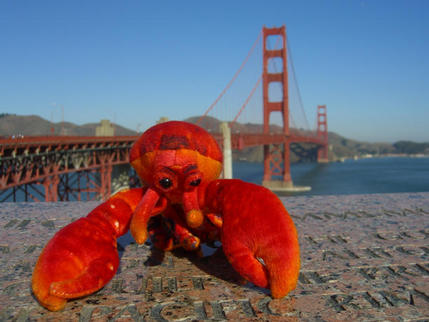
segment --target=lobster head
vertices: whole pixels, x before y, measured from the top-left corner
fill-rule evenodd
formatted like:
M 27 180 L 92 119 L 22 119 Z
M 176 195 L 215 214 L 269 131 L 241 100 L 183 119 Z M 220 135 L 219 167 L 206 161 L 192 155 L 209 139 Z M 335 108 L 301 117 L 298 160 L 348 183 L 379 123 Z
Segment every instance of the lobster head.
M 152 196 L 147 202 L 155 205 L 160 197 L 165 197 L 173 204 L 182 204 L 186 215 L 187 224 L 191 227 L 195 228 L 201 225 L 203 221 L 203 216 L 199 208 L 197 187 L 218 178 L 222 168 L 222 153 L 216 141 L 207 131 L 191 123 L 176 121 L 170 121 L 153 126 L 149 129 L 136 141 L 131 150 L 130 161 L 142 181 L 149 188 L 145 195 Z

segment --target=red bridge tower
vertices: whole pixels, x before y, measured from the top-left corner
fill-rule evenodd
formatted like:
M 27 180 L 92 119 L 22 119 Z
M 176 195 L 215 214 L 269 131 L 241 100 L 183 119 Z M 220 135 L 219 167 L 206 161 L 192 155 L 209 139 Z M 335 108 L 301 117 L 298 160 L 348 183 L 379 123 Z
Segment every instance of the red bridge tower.
M 270 130 L 270 112 L 281 112 L 283 120 L 283 132 L 285 136 L 289 136 L 289 110 L 288 87 L 287 56 L 286 47 L 286 33 L 285 26 L 278 28 L 263 28 L 263 92 L 264 124 L 264 134 L 269 134 Z M 290 151 L 289 142 L 287 139 L 283 144 L 264 145 L 264 172 L 263 185 L 272 188 L 287 188 L 292 186 L 292 181 L 290 171 Z M 270 98 L 270 83 L 279 83 L 282 89 L 282 98 L 278 101 L 272 101 Z M 274 36 L 281 37 L 282 45 L 280 49 L 272 50 L 267 50 L 267 37 Z M 282 71 L 278 73 L 270 73 L 268 67 L 270 60 L 276 58 L 282 60 Z M 281 176 L 282 180 L 273 181 L 272 176 Z
M 320 163 L 324 163 L 328 162 L 328 137 L 327 122 L 327 118 L 326 105 L 319 105 L 317 111 L 317 136 L 322 139 L 325 143 L 325 144 L 321 146 L 318 150 L 317 161 Z

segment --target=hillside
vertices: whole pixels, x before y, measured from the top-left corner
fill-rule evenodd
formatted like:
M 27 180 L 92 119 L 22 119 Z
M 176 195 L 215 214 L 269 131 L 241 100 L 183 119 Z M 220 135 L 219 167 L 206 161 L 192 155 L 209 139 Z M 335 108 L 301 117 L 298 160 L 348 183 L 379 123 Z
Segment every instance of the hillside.
M 59 123 L 52 123 L 36 115 L 22 116 L 7 114 L 0 114 L 0 137 L 8 137 L 14 135 L 34 136 L 35 135 L 51 135 L 51 129 L 53 129 L 55 134 L 60 135 L 62 126 L 65 135 L 88 136 L 94 136 L 98 123 L 90 123 L 79 126 L 69 122 Z M 356 156 L 398 154 L 429 154 L 429 143 L 419 143 L 404 141 L 400 141 L 393 144 L 385 143 L 367 143 L 345 138 L 333 132 L 328 133 L 330 147 L 329 156 L 330 160 L 336 160 L 344 158 L 352 158 Z M 236 160 L 245 160 L 255 162 L 262 162 L 263 158 L 263 147 L 259 146 L 246 149 L 242 151 L 233 151 L 233 158 Z M 243 133 L 253 133 L 262 132 L 262 124 L 245 123 L 247 124 L 235 123 L 232 128 L 232 133 L 240 132 Z M 200 125 L 212 133 L 219 132 L 220 121 L 212 117 L 205 117 L 202 121 Z M 137 132 L 115 124 L 115 135 L 136 135 Z M 302 161 L 291 150 L 291 162 L 297 162 Z M 271 132 L 281 132 L 281 127 L 274 124 L 271 128 Z M 196 123 L 200 116 L 185 119 L 186 122 Z
M 24 116 L 5 114 L 0 114 L 0 137 L 6 137 L 15 135 L 34 136 L 52 135 L 51 128 L 54 134 L 59 135 L 63 128 L 63 132 L 65 135 L 78 136 L 95 136 L 95 128 L 101 124 L 97 123 L 90 123 L 79 126 L 68 122 L 60 123 L 53 123 L 35 115 Z M 136 135 L 136 132 L 115 124 L 115 135 Z
M 329 157 L 331 161 L 347 158 L 361 157 L 371 155 L 375 156 L 380 155 L 404 154 L 408 155 L 417 154 L 424 154 L 429 155 L 429 143 L 418 143 L 406 141 L 400 141 L 393 144 L 387 143 L 374 143 L 362 142 L 346 138 L 334 132 L 328 132 L 328 137 L 330 146 Z M 236 160 L 245 160 L 253 162 L 263 162 L 263 146 L 246 148 L 242 151 L 233 151 L 233 158 Z M 245 124 L 234 124 L 232 128 L 232 133 L 236 132 L 249 133 L 262 132 L 262 124 L 257 124 L 247 123 Z M 219 132 L 220 121 L 211 117 L 205 117 L 200 124 L 210 132 Z M 299 157 L 291 150 L 291 162 L 300 162 Z M 272 132 L 281 132 L 281 127 L 274 125 L 270 127 Z M 199 117 L 192 117 L 184 120 L 195 124 Z M 296 129 L 291 129 L 292 133 Z

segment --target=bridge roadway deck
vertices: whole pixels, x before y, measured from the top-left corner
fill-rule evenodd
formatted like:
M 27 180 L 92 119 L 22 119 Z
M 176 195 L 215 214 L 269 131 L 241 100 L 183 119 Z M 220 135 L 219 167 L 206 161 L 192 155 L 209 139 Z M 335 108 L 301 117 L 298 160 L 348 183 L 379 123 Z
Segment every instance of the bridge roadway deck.
M 300 236 L 302 267 L 298 288 L 284 299 L 273 300 L 262 290 L 250 285 L 239 285 L 234 272 L 220 251 L 201 259 L 181 252 L 162 254 L 152 253 L 148 245 L 136 246 L 128 234 L 119 240 L 123 248 L 120 270 L 109 284 L 96 294 L 70 302 L 64 311 L 55 313 L 46 311 L 36 303 L 30 292 L 30 282 L 32 269 L 43 246 L 59 228 L 90 211 L 98 203 L 94 202 L 46 203 L 4 203 L 0 209 L 0 320 L 30 321 L 37 320 L 77 320 L 81 321 L 132 320 L 180 321 L 187 320 L 303 320 L 338 321 L 351 320 L 428 321 L 429 314 L 429 193 L 296 197 L 282 199 L 295 220 Z

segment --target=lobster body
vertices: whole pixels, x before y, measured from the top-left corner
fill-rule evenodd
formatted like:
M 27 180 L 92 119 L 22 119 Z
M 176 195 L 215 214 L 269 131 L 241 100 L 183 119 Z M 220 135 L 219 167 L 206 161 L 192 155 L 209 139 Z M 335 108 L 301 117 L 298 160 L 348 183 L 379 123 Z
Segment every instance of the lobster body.
M 76 298 L 90 294 L 100 289 L 107 284 L 117 271 L 119 264 L 116 239 L 128 231 L 131 216 L 142 197 L 143 189 L 139 188 L 122 192 L 117 194 L 90 212 L 88 216 L 71 223 L 56 233 L 43 250 L 37 262 L 33 273 L 32 284 L 34 294 L 41 304 L 52 311 L 57 311 L 64 307 L 68 299 Z
M 130 162 L 146 187 L 128 190 L 116 194 L 96 208 L 86 217 L 78 220 L 61 229 L 44 248 L 34 270 L 32 284 L 34 294 L 42 305 L 52 311 L 61 310 L 69 299 L 85 296 L 102 288 L 115 274 L 119 265 L 117 238 L 130 230 L 137 243 L 143 243 L 150 237 L 154 246 L 166 251 L 179 247 L 189 250 L 199 250 L 201 242 L 220 240 L 227 259 L 239 274 L 256 285 L 265 288 L 270 287 L 273 298 L 280 298 L 296 287 L 299 272 L 300 260 L 297 232 L 291 218 L 277 196 L 266 188 L 239 180 L 217 180 L 222 168 L 222 154 L 214 138 L 202 128 L 185 122 L 171 121 L 154 126 L 145 132 L 132 147 L 130 154 Z
M 256 285 L 264 288 L 270 287 L 273 298 L 281 298 L 295 288 L 299 273 L 300 262 L 298 236 L 294 223 L 282 203 L 274 193 L 263 187 L 235 179 L 228 180 L 216 180 L 209 183 L 200 197 L 201 205 L 207 212 L 220 214 L 222 219 L 221 240 L 224 253 L 231 264 L 240 275 Z

